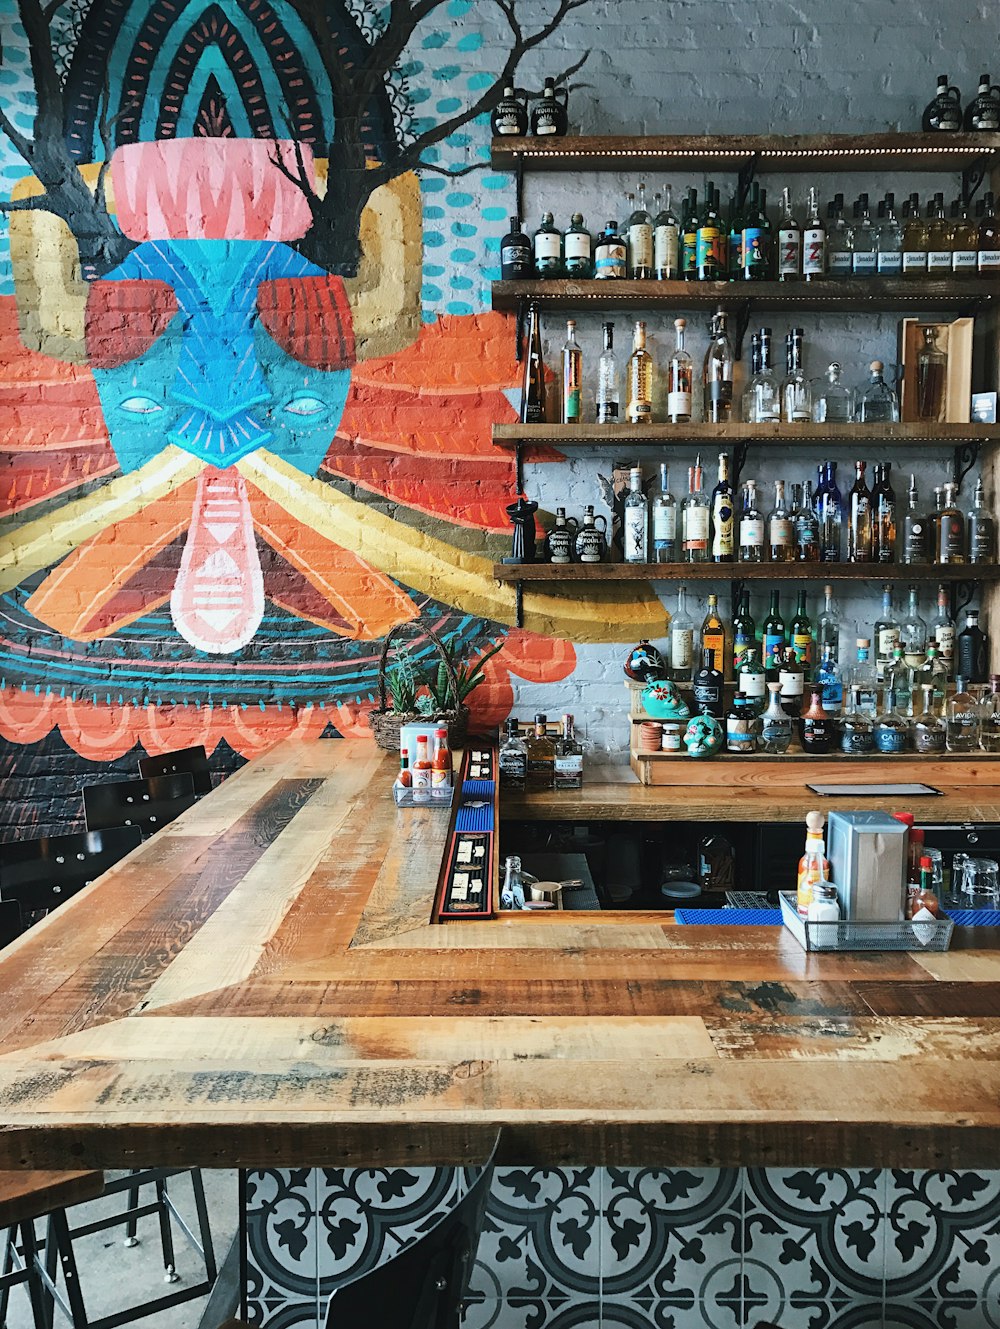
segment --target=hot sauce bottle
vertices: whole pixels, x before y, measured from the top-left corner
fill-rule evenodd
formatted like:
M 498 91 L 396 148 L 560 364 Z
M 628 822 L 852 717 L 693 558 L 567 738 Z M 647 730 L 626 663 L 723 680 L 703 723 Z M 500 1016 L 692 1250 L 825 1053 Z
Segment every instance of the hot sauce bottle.
M 807 829 L 805 851 L 799 861 L 797 884 L 797 908 L 800 916 L 806 917 L 814 896 L 814 887 L 817 882 L 830 880 L 830 865 L 825 856 L 825 848 L 823 836 L 824 815 L 821 811 L 815 810 L 807 813 L 806 820 Z

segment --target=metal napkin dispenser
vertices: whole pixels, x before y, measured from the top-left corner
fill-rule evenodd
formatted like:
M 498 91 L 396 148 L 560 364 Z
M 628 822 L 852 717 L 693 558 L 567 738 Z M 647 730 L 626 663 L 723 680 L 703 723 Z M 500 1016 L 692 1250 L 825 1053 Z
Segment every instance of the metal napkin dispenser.
M 884 812 L 858 812 L 831 812 L 829 816 L 827 852 L 832 878 L 837 887 L 844 919 L 854 921 L 892 921 L 905 918 L 906 871 L 908 840 L 908 827 Z

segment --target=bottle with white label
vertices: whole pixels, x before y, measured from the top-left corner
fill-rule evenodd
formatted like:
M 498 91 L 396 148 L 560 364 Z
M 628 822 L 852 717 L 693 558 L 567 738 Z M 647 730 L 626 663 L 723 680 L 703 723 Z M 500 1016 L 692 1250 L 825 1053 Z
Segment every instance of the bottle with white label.
M 977 266 L 979 274 L 996 275 L 1000 270 L 1000 225 L 995 211 L 994 194 L 988 190 L 984 196 L 984 213 L 979 227 L 978 242 Z
M 765 524 L 763 515 L 758 503 L 756 480 L 749 480 L 743 483 L 742 507 L 739 522 L 738 552 L 739 562 L 764 562 L 764 546 Z
M 867 193 L 862 193 L 859 198 L 859 218 L 853 228 L 852 267 L 852 276 L 857 279 L 865 279 L 875 276 L 877 267 L 877 235 L 872 223 L 869 205 L 869 197 Z
M 929 206 L 927 236 L 927 277 L 944 277 L 952 272 L 953 231 L 945 209 L 943 193 L 937 192 Z
M 645 191 L 645 182 L 640 181 L 638 185 L 638 198 L 627 222 L 628 276 L 635 279 L 647 279 L 653 277 L 653 220 L 646 206 Z
M 901 626 L 894 614 L 892 602 L 892 586 L 888 583 L 883 586 L 882 616 L 874 624 L 874 633 L 876 653 L 875 661 L 878 682 L 882 682 L 886 669 L 892 661 L 895 649 L 900 644 Z
M 827 232 L 820 215 L 817 191 L 815 187 L 810 187 L 808 196 L 807 217 L 802 236 L 802 272 L 804 280 L 809 281 L 822 280 L 827 274 Z
M 658 563 L 672 563 L 677 561 L 677 503 L 669 488 L 668 464 L 664 462 L 660 464 L 660 485 L 652 504 L 653 552 L 653 560 Z
M 584 223 L 583 215 L 577 212 L 572 214 L 571 224 L 563 236 L 563 267 L 565 276 L 580 279 L 589 278 L 593 273 L 592 238 Z
M 624 501 L 624 528 L 623 532 L 624 560 L 628 563 L 648 563 L 649 516 L 647 499 L 643 489 L 642 468 L 635 467 L 630 469 L 630 489 Z
M 927 230 L 921 217 L 918 197 L 915 193 L 910 195 L 903 209 L 903 233 L 902 274 L 904 278 L 914 280 L 922 278 L 927 273 Z
M 677 608 L 670 625 L 670 646 L 669 669 L 670 678 L 674 681 L 691 682 L 693 667 L 693 647 L 695 627 L 694 621 L 688 610 L 686 586 L 680 585 L 677 595 Z
M 672 208 L 672 191 L 668 184 L 662 210 L 658 211 L 654 219 L 653 239 L 654 251 L 654 275 L 659 280 L 677 280 L 679 276 L 679 240 L 680 232 L 679 221 Z
M 802 251 L 803 235 L 802 230 L 792 210 L 789 187 L 782 189 L 782 208 L 778 232 L 778 281 L 794 281 L 799 279 L 802 271 Z
M 902 258 L 903 232 L 895 212 L 895 201 L 893 192 L 887 192 L 883 204 L 879 206 L 882 210 L 881 223 L 878 229 L 877 248 L 877 275 L 885 277 L 896 278 L 902 274 Z
M 653 359 L 646 347 L 646 323 L 638 320 L 634 326 L 633 341 L 633 350 L 627 365 L 627 384 L 628 392 L 626 410 L 626 421 L 631 424 L 649 424 L 652 419 Z
M 827 269 L 830 277 L 837 279 L 849 279 L 852 272 L 852 257 L 853 239 L 852 234 L 843 214 L 843 195 L 838 193 L 830 206 L 832 217 L 832 225 L 828 227 L 827 240 Z
M 569 713 L 562 716 L 562 737 L 556 740 L 553 779 L 553 786 L 555 790 L 580 789 L 583 783 L 584 755 L 583 747 L 575 735 L 574 717 Z
M 553 213 L 546 212 L 542 214 L 541 224 L 533 237 L 533 257 L 536 276 L 543 278 L 555 278 L 560 276 L 562 271 L 562 236 L 553 223 Z
M 950 601 L 947 586 L 941 585 L 938 589 L 937 604 L 938 612 L 931 626 L 932 641 L 936 647 L 938 657 L 948 678 L 953 674 L 955 639 L 955 628 L 949 610 Z
M 978 262 L 978 245 L 979 227 L 976 221 L 970 216 L 968 203 L 960 196 L 952 205 L 953 220 L 952 239 L 952 272 L 957 277 L 976 277 Z
M 694 466 L 689 468 L 689 491 L 683 502 L 681 512 L 682 538 L 682 562 L 708 562 L 709 552 L 710 506 L 702 490 L 703 474 L 699 455 Z
M 679 318 L 674 321 L 675 333 L 675 347 L 668 365 L 667 416 L 670 423 L 687 423 L 692 419 L 692 399 L 693 365 L 691 357 L 685 348 L 685 339 L 686 319 Z

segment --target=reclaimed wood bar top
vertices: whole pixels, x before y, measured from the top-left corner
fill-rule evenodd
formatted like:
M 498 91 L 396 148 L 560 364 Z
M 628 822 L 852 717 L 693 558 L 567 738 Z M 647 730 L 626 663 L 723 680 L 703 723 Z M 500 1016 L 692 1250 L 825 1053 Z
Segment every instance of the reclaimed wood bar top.
M 286 742 L 256 759 L 0 956 L 0 1168 L 75 1169 L 144 1165 L 264 1166 L 464 1164 L 483 1159 L 502 1125 L 504 1161 L 531 1164 L 991 1167 L 1000 1155 L 1000 954 L 996 929 L 967 930 L 949 954 L 807 954 L 781 928 L 679 927 L 664 913 L 522 915 L 433 927 L 428 920 L 449 818 L 432 810 L 397 811 L 388 793 L 395 760 L 364 741 Z M 681 816 L 684 790 L 592 782 L 568 816 L 627 816 L 629 808 Z M 973 814 L 1000 821 L 1000 787 L 955 787 L 928 809 L 928 819 L 961 821 Z M 797 817 L 804 794 L 788 788 L 731 794 L 730 808 L 753 798 L 756 816 Z M 702 816 L 724 816 L 724 789 L 688 791 Z

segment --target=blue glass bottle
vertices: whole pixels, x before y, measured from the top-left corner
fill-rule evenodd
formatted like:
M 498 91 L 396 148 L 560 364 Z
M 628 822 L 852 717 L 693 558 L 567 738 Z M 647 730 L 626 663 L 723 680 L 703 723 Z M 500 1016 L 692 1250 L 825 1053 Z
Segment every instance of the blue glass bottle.
M 843 497 L 836 483 L 837 463 L 827 461 L 817 465 L 818 483 L 813 498 L 813 502 L 819 525 L 820 561 L 839 562 L 841 558 L 842 535 L 844 512 Z
M 832 645 L 828 644 L 824 648 L 823 658 L 817 670 L 816 682 L 822 686 L 822 705 L 828 715 L 839 715 L 843 705 L 843 683 Z

